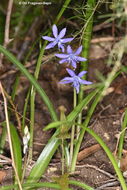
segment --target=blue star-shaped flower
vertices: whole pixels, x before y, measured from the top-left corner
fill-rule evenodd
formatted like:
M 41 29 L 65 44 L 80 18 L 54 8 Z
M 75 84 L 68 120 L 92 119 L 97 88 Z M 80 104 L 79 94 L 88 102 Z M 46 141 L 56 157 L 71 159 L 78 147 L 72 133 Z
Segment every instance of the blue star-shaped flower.
M 61 84 L 72 83 L 72 86 L 76 89 L 77 95 L 79 93 L 80 85 L 83 84 L 87 85 L 92 84 L 92 82 L 81 79 L 81 77 L 84 77 L 82 76 L 88 72 L 86 71 L 81 71 L 77 76 L 74 71 L 70 69 L 66 69 L 69 74 L 71 77 L 67 77 L 63 78 L 60 82 Z
M 63 37 L 64 37 L 66 32 L 66 28 L 62 29 L 58 35 L 58 30 L 56 25 L 53 25 L 52 30 L 54 37 L 55 38 L 46 36 L 41 37 L 44 38 L 42 39 L 52 42 L 48 44 L 45 49 L 49 49 L 52 48 L 58 44 L 58 48 L 62 50 L 63 53 L 65 49 L 64 48 L 64 43 L 66 43 L 71 41 L 75 38 L 67 38 L 63 39 Z
M 55 54 L 55 56 L 61 58 L 62 60 L 58 62 L 61 64 L 66 62 L 73 66 L 75 69 L 77 65 L 76 64 L 76 63 L 82 61 L 80 62 L 85 61 L 86 61 L 86 58 L 85 58 L 78 56 L 81 52 L 82 50 L 82 46 L 80 46 L 74 53 L 70 45 L 68 45 L 67 48 L 67 54 Z

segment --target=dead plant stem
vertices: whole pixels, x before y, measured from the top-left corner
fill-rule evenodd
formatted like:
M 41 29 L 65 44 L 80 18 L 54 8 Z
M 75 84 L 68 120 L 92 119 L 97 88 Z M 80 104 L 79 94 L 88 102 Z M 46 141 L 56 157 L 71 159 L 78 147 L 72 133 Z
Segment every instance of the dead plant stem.
M 4 101 L 4 108 L 5 112 L 6 122 L 7 127 L 8 137 L 10 149 L 12 161 L 12 165 L 14 169 L 17 180 L 19 187 L 20 190 L 23 190 L 21 184 L 20 180 L 19 179 L 18 173 L 16 167 L 14 157 L 13 149 L 11 137 L 10 127 L 9 122 L 8 112 L 7 107 L 7 102 L 4 92 L 1 82 L 0 85 L 0 91 L 2 94 Z
M 13 3 L 13 0 L 9 0 L 8 5 L 6 18 L 5 27 L 4 42 L 3 46 L 6 48 L 10 40 L 9 38 L 9 34 L 10 22 L 11 15 Z M 2 67 L 3 55 L 2 53 L 0 56 L 0 67 Z

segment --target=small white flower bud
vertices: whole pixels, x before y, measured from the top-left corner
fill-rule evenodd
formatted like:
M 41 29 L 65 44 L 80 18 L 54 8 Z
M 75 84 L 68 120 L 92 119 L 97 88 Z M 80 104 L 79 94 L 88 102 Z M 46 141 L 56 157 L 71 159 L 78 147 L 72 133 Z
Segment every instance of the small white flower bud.
M 28 148 L 28 143 L 30 139 L 30 135 L 27 125 L 24 130 L 23 143 L 24 147 L 23 150 L 24 155 L 25 154 Z

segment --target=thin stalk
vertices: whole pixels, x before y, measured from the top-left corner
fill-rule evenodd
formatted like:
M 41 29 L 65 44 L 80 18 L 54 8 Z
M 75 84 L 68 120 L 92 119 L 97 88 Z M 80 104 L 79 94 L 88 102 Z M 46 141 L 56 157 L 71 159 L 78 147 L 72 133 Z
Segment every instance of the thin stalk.
M 123 148 L 124 140 L 125 132 L 127 125 L 127 107 L 126 109 L 123 120 L 122 125 L 120 137 L 119 142 L 118 151 L 118 155 L 119 161 L 121 159 Z
M 88 125 L 92 115 L 93 114 L 95 109 L 101 98 L 102 94 L 102 89 L 95 98 L 95 99 L 88 112 L 88 114 L 84 122 L 83 123 L 83 128 L 81 130 L 78 140 L 76 141 L 75 150 L 74 148 L 74 153 L 71 166 L 71 172 L 74 172 L 75 170 L 76 165 L 77 157 L 82 141 L 82 140 L 84 136 L 85 131 Z
M 119 179 L 121 185 L 123 189 L 123 190 L 127 190 L 127 188 L 126 183 L 124 179 L 121 171 L 119 167 L 118 168 L 118 164 L 115 158 L 110 150 L 101 138 L 92 130 L 88 128 L 86 128 L 86 131 L 94 137 L 104 150 L 107 155 L 109 158 L 112 164 Z
M 27 108 L 29 100 L 30 94 L 30 88 L 29 90 L 26 97 L 23 111 L 22 125 L 22 133 L 24 133 L 25 123 L 26 118 Z
M 13 148 L 11 136 L 10 126 L 9 121 L 8 113 L 7 106 L 7 102 L 4 92 L 1 82 L 0 85 L 0 91 L 2 94 L 4 101 L 4 106 L 5 114 L 7 129 L 8 137 L 10 149 L 12 161 L 12 165 L 14 169 L 16 178 L 18 183 L 19 187 L 20 190 L 23 190 L 21 184 L 18 174 L 18 173 L 15 162 Z
M 71 137 L 70 150 L 70 165 L 69 163 L 70 167 L 71 168 L 72 159 L 73 157 L 74 143 L 75 129 L 75 124 L 74 124 L 71 129 Z M 73 99 L 74 103 L 73 101 L 73 107 L 75 108 L 77 104 L 77 97 L 76 90 L 74 87 L 73 91 L 74 91 Z
M 30 136 L 31 136 L 30 140 L 30 144 L 29 144 L 31 148 L 29 152 L 30 157 L 32 158 L 33 137 L 34 125 L 34 110 L 35 110 L 34 105 L 36 92 L 35 88 L 33 88 L 31 94 L 31 105 L 30 112 L 33 112 L 31 115 L 30 113 L 30 118 L 31 122 L 30 127 Z M 43 46 L 41 48 L 39 56 L 37 62 L 36 70 L 35 71 L 34 76 L 37 81 L 38 77 L 40 71 L 42 60 L 43 54 L 44 56 L 45 49 L 47 42 L 48 41 L 45 41 Z M 68 5 L 71 1 L 72 0 L 66 0 L 60 11 L 57 16 L 54 23 L 57 24 L 62 15 L 66 9 Z M 49 37 L 51 33 L 51 30 L 48 34 Z
M 65 158 L 64 145 L 64 139 L 62 137 L 61 142 L 62 140 L 61 144 L 62 154 L 62 160 L 61 158 L 62 162 L 62 176 L 64 174 L 65 170 L 64 171 L 65 165 L 65 159 L 63 158 Z
M 65 170 L 65 153 L 64 144 L 65 140 L 63 136 L 65 132 L 65 126 L 63 125 L 61 125 L 60 128 L 61 143 L 62 156 L 61 160 L 62 166 L 62 176 L 64 174 Z M 60 106 L 59 108 L 60 114 L 60 121 L 62 121 L 66 119 L 66 114 L 65 116 L 66 108 L 64 106 Z
M 31 105 L 30 112 L 30 136 L 29 147 L 29 151 L 28 160 L 31 161 L 32 160 L 33 148 L 33 143 L 34 129 L 34 120 L 35 106 L 35 91 L 33 87 L 33 85 L 31 89 L 30 102 L 30 107 Z
M 93 14 L 95 6 L 96 0 L 87 0 L 87 2 L 86 7 L 87 7 L 86 11 L 86 15 L 85 20 L 90 22 L 87 23 L 85 30 L 84 28 L 84 30 L 82 35 L 83 37 L 82 43 L 83 47 L 82 56 L 86 58 L 88 60 L 89 56 L 89 51 L 91 38 L 92 34 L 93 24 L 93 19 L 94 15 Z M 81 69 L 81 71 L 87 71 L 88 69 L 88 61 L 86 61 L 84 62 L 82 62 L 80 67 Z M 82 87 L 82 85 L 78 96 L 78 102 L 80 103 L 83 99 L 84 95 L 84 91 Z M 78 120 L 79 125 L 82 122 L 82 111 L 79 115 Z M 80 127 L 78 126 L 77 130 L 79 134 L 80 130 Z M 84 75 L 84 79 L 86 79 L 87 75 Z

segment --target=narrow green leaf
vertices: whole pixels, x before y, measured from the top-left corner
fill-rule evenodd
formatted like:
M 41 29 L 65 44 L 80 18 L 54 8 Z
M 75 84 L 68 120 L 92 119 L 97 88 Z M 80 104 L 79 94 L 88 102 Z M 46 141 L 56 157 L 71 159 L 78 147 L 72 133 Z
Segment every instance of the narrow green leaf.
M 55 189 L 59 189 L 59 190 L 61 189 L 60 185 L 59 185 L 55 183 L 45 182 L 42 182 L 38 183 L 26 183 L 22 185 L 24 189 L 26 186 L 26 188 L 30 188 L 31 189 L 45 187 Z M 85 190 L 94 190 L 93 188 L 85 184 L 78 181 L 73 180 L 69 180 L 69 184 L 72 185 L 76 185 L 74 186 L 80 187 Z M 10 186 L 5 186 L 1 187 L 1 190 L 9 190 L 13 188 L 17 187 L 17 185 L 8 185 Z M 67 188 L 69 189 L 65 189 L 68 190 L 72 190 L 71 188 Z
M 12 123 L 10 125 L 10 129 L 12 142 L 14 155 L 15 163 L 19 178 L 21 179 L 22 175 L 22 155 L 21 144 L 19 136 L 16 129 Z
M 50 141 L 48 143 L 43 150 L 34 166 L 31 171 L 30 174 L 27 179 L 27 183 L 30 183 L 38 181 L 45 171 L 51 159 L 58 147 L 60 143 L 60 140 L 58 138 L 52 137 Z
M 126 107 L 124 118 L 122 124 L 121 133 L 119 142 L 118 151 L 118 155 L 119 161 L 121 158 L 123 149 L 124 141 L 125 133 L 126 131 L 125 130 L 127 126 L 127 109 Z
M 71 124 L 73 123 L 71 122 L 70 122 L 66 120 L 65 121 L 61 121 L 53 122 L 47 125 L 43 130 L 46 131 L 50 129 L 59 127 L 60 125 Z

